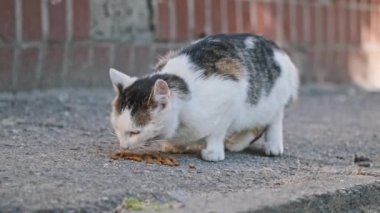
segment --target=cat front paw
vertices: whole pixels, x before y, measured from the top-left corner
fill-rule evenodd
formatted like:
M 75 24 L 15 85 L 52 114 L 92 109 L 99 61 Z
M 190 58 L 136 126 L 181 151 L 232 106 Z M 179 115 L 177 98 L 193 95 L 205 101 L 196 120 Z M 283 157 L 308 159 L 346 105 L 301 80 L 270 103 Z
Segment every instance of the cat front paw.
M 221 161 L 225 159 L 225 155 L 224 150 L 213 150 L 203 149 L 201 152 L 201 156 L 203 160 L 209 161 L 213 161 L 213 162 L 217 161 Z
M 265 155 L 270 156 L 278 156 L 283 154 L 284 150 L 282 143 L 265 143 L 263 146 L 263 150 L 265 154 Z

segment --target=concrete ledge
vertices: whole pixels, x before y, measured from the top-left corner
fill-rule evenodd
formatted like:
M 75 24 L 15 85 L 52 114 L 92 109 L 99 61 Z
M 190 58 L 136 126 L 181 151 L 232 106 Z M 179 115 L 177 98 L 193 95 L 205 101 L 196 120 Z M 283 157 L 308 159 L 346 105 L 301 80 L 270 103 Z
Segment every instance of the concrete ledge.
M 281 213 L 290 212 L 376 212 L 380 211 L 380 182 L 373 182 L 375 183 L 364 185 L 360 185 L 335 191 L 336 192 L 322 194 L 318 195 L 314 195 L 281 205 L 272 207 L 265 207 L 261 209 L 253 212 L 265 212 L 269 213 L 273 212 L 283 212 Z

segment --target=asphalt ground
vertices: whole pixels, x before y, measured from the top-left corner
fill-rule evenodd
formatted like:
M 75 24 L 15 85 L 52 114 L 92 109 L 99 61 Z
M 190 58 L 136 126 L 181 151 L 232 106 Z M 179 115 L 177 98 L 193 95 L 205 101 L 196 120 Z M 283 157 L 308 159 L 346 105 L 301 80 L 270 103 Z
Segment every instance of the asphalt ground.
M 290 210 L 318 209 L 313 204 L 337 197 L 336 202 L 329 205 L 323 202 L 327 210 L 335 208 L 343 211 L 350 199 L 359 202 L 350 209 L 379 209 L 376 203 L 380 197 L 380 94 L 365 92 L 350 86 L 328 86 L 320 87 L 309 85 L 302 87 L 299 101 L 288 109 L 285 118 L 284 131 L 285 154 L 279 157 L 265 157 L 258 151 L 249 150 L 239 153 L 227 153 L 225 161 L 215 163 L 202 161 L 198 153 L 172 155 L 180 161 L 180 166 L 174 167 L 147 164 L 143 162 L 117 161 L 110 159 L 110 153 L 118 149 L 117 139 L 112 133 L 109 117 L 113 95 L 112 89 L 63 89 L 12 94 L 6 93 L 0 94 L 0 212 L 37 211 L 41 210 L 102 212 L 115 210 L 126 211 L 134 210 L 126 200 L 135 199 L 144 211 L 160 210 L 179 212 L 240 212 Z M 152 146 L 147 149 L 159 150 L 159 147 Z

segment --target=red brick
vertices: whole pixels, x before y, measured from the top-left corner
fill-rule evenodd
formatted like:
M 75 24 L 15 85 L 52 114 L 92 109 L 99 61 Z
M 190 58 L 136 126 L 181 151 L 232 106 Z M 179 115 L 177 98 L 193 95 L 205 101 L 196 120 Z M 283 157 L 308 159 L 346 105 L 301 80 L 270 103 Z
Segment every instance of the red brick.
M 370 25 L 370 13 L 366 11 L 361 11 L 360 14 L 360 27 L 361 37 L 360 42 L 363 43 L 369 40 L 369 34 L 368 29 Z
M 352 27 L 355 27 L 355 31 L 356 33 L 354 35 L 353 39 L 354 44 L 359 44 L 361 41 L 361 32 L 362 22 L 361 24 L 362 20 L 362 12 L 360 10 L 356 9 L 355 12 L 355 16 L 356 22 L 355 26 Z
M 129 61 L 130 56 L 131 46 L 126 44 L 121 44 L 120 46 L 119 44 L 116 50 L 115 59 L 114 65 L 112 67 L 123 72 L 127 72 L 128 71 L 129 63 L 133 63 Z
M 20 56 L 20 64 L 18 72 L 18 82 L 17 88 L 24 89 L 31 89 L 35 87 L 36 79 L 36 69 L 38 64 L 39 54 L 39 49 L 37 48 L 31 48 L 27 49 L 23 49 Z
M 46 56 L 45 63 L 42 70 L 41 82 L 41 86 L 44 87 L 56 87 L 60 85 L 61 83 L 61 77 L 63 68 L 64 52 L 64 48 L 62 45 L 58 44 L 53 44 L 48 46 Z
M 12 76 L 13 56 L 13 52 L 14 52 L 12 47 L 6 47 L 4 48 L 0 48 L 0 91 L 5 90 L 10 90 L 12 87 Z
M 353 18 L 355 18 L 355 11 L 352 9 L 347 9 L 346 14 L 347 26 L 346 32 L 347 34 L 346 39 L 348 44 L 353 44 L 354 42 L 354 37 L 356 36 L 351 33 L 354 32 L 355 32 L 356 35 L 359 32 L 356 32 L 354 23 L 358 21 L 356 19 L 354 22 Z
M 237 27 L 236 12 L 236 1 L 227 0 L 227 15 L 228 25 L 227 32 L 234 33 L 238 32 L 237 31 Z
M 366 53 L 365 54 L 363 50 L 351 50 L 349 53 L 349 68 L 348 72 L 350 79 L 351 79 L 355 82 L 364 82 L 369 79 L 368 78 L 367 72 L 368 68 L 368 63 Z
M 73 1 L 73 28 L 74 38 L 81 38 L 81 39 L 90 37 L 89 36 L 90 18 L 90 9 L 89 0 L 77 0 Z
M 328 80 L 329 68 L 329 63 L 330 63 L 329 59 L 327 52 L 330 52 L 326 50 L 321 50 L 320 59 L 320 69 L 318 71 L 320 72 L 319 77 L 320 75 L 320 80 L 323 82 Z
M 321 11 L 320 12 L 321 16 L 320 20 L 321 22 L 321 26 L 319 30 L 321 30 L 320 34 L 321 36 L 321 43 L 326 44 L 328 41 L 328 35 L 329 25 L 328 23 L 329 9 L 327 5 L 322 5 Z
M 322 8 L 319 4 L 318 6 L 313 6 L 311 10 L 312 19 L 312 26 L 310 32 L 311 36 L 311 40 L 313 44 L 317 44 L 321 43 L 321 37 L 322 33 L 321 33 L 324 29 L 323 30 L 322 20 L 322 16 L 321 18 L 322 12 Z
M 356 11 L 353 9 L 349 9 L 348 13 L 348 17 L 347 19 L 350 24 L 349 29 L 349 40 L 348 40 L 350 44 L 352 44 L 354 43 L 354 39 L 356 35 L 354 34 L 357 34 L 356 29 L 355 22 L 357 22 L 356 17 Z
M 54 39 L 62 39 L 66 38 L 66 0 L 61 0 L 63 1 L 57 1 L 56 3 L 53 1 L 49 1 L 49 38 Z
M 338 30 L 339 37 L 339 40 L 341 44 L 346 44 L 349 38 L 349 24 L 347 18 L 347 9 L 343 8 L 345 7 L 340 6 L 339 15 L 339 20 L 340 18 Z M 344 18 L 341 18 L 342 17 Z
M 262 2 L 258 2 L 254 5 L 256 5 L 256 10 L 257 16 L 256 14 L 257 25 L 255 31 L 257 33 L 263 35 L 265 34 L 266 27 L 265 26 L 265 20 L 264 18 L 266 14 L 265 15 L 264 7 L 264 3 Z
M 321 83 L 325 82 L 326 78 L 326 75 L 324 71 L 323 63 L 323 56 L 325 53 L 319 49 L 315 49 L 314 51 L 313 66 L 313 78 L 312 76 L 313 81 L 315 81 Z
M 14 0 L 0 0 L 0 37 L 5 40 L 13 40 L 15 36 L 15 5 Z
M 91 86 L 96 86 L 100 85 L 104 83 L 104 79 L 107 79 L 109 75 L 108 76 L 110 66 L 109 55 L 110 51 L 108 47 L 104 46 L 95 46 L 93 50 L 94 52 L 94 62 L 93 66 L 89 71 L 91 77 L 91 81 L 89 82 Z
M 150 46 L 145 45 L 143 46 L 136 46 L 134 49 L 135 53 L 134 70 L 131 70 L 130 74 L 132 75 L 141 76 L 145 74 L 149 73 L 152 66 L 152 62 L 151 57 L 152 57 L 150 53 Z
M 211 15 L 212 15 L 211 20 L 211 33 L 214 34 L 220 33 L 222 32 L 222 28 L 221 11 L 221 1 L 219 0 L 210 0 L 211 2 L 211 6 L 212 10 Z
M 341 64 L 340 56 L 339 52 L 335 49 L 334 50 L 330 50 L 332 61 L 333 61 L 330 72 L 329 73 L 329 80 L 334 81 L 336 81 L 338 74 L 339 70 L 341 67 L 340 62 Z
M 73 46 L 70 52 L 69 57 L 69 66 L 68 75 L 67 75 L 65 80 L 71 85 L 69 86 L 83 86 L 87 84 L 91 81 L 91 72 L 89 71 L 90 65 L 89 58 L 89 54 L 90 48 L 87 46 Z
M 160 58 L 165 56 L 170 50 L 170 48 L 168 47 L 159 47 L 161 48 L 156 48 L 155 53 L 153 57 L 154 61 L 154 64 L 157 63 Z
M 243 31 L 246 32 L 252 32 L 252 28 L 250 14 L 250 3 L 247 1 L 243 1 L 241 2 L 242 8 L 242 21 Z
M 330 80 L 331 73 L 335 72 L 336 68 L 336 65 L 337 63 L 334 57 L 335 57 L 334 51 L 330 50 L 327 50 L 323 53 L 326 57 L 326 61 L 327 59 L 326 66 L 326 72 L 329 79 Z
M 290 7 L 289 3 L 284 3 L 283 8 L 283 37 L 285 42 L 289 42 L 290 41 L 291 33 L 291 28 L 290 11 Z M 311 15 L 313 13 L 310 13 L 310 17 Z M 313 26 L 312 24 L 311 26 Z
M 205 28 L 205 22 L 206 24 L 205 15 L 205 1 L 203 0 L 195 0 L 194 3 L 194 14 L 196 14 L 195 17 L 195 37 L 200 37 L 204 35 L 206 33 Z
M 344 50 L 341 54 L 342 54 L 342 60 L 343 66 L 341 70 L 341 74 L 339 80 L 339 82 L 348 82 L 350 80 L 349 67 L 349 55 L 350 55 L 348 50 Z
M 304 22 L 304 6 L 301 4 L 297 4 L 296 7 L 296 23 L 295 21 L 296 27 L 296 32 L 298 40 L 298 42 L 303 42 L 305 41 L 304 34 L 304 26 L 303 28 Z
M 315 81 L 315 65 L 316 51 L 313 49 L 309 49 L 309 51 L 307 55 L 309 59 L 309 69 L 304 69 L 301 75 L 302 80 L 306 81 L 307 82 Z
M 184 41 L 188 39 L 188 14 L 187 1 L 175 1 L 176 9 L 176 26 L 177 34 L 176 32 L 177 38 L 177 40 Z
M 268 2 L 265 7 L 268 14 L 269 20 L 268 24 L 267 22 L 265 33 L 266 31 L 266 36 L 272 39 L 276 39 L 277 35 L 276 26 L 277 17 L 277 13 L 276 8 L 277 6 L 275 2 Z M 292 26 L 290 27 L 294 27 L 296 26 Z
M 340 41 L 339 33 L 340 21 L 340 10 L 336 3 L 334 4 L 332 8 L 332 25 L 330 29 L 331 29 L 332 39 L 333 44 L 339 43 Z
M 169 13 L 169 9 L 168 0 L 162 0 L 158 1 L 157 11 L 158 17 L 156 25 L 157 26 L 156 31 L 156 36 L 157 40 L 162 41 L 168 41 L 170 38 L 170 28 Z
M 330 73 L 333 81 L 338 83 L 340 82 L 344 82 L 344 81 L 349 79 L 348 75 L 347 64 L 348 63 L 347 58 L 345 52 L 347 51 L 337 50 L 336 49 L 335 56 L 336 54 L 335 61 L 337 62 L 335 71 L 334 73 Z
M 109 68 L 110 64 L 109 59 L 109 54 L 110 52 L 108 47 L 104 46 L 97 46 L 95 47 L 94 48 L 94 65 L 97 67 L 101 66 L 102 67 Z
M 79 72 L 84 69 L 89 65 L 89 47 L 85 46 L 76 46 L 78 47 L 73 47 L 70 54 L 70 72 Z
M 373 18 L 375 18 L 374 21 L 375 29 L 374 27 L 374 31 L 373 33 L 377 36 L 377 40 L 379 43 L 380 39 L 380 11 L 379 9 L 377 13 L 376 11 L 376 16 Z M 380 8 L 380 5 L 379 6 Z
M 318 28 L 317 23 L 318 25 L 317 16 L 318 16 L 317 7 L 313 6 L 308 7 L 310 8 L 309 18 L 310 22 L 309 21 L 310 27 L 309 26 L 310 31 L 309 33 L 310 37 L 310 41 L 308 41 L 312 44 L 316 44 L 317 42 L 317 38 Z
M 23 0 L 22 3 L 22 22 L 23 30 L 22 28 L 23 35 L 23 39 L 26 40 L 37 40 L 41 38 L 42 36 L 41 12 L 41 1 L 39 0 Z
M 372 11 L 370 17 L 370 26 L 369 31 L 372 43 L 373 42 L 380 42 L 380 35 L 379 33 L 380 23 L 378 19 L 379 15 L 379 12 L 375 11 Z
M 338 69 L 339 65 L 338 59 L 339 60 L 336 49 L 332 49 L 324 53 L 328 56 L 326 57 L 333 59 L 329 62 L 331 62 L 329 68 L 328 67 L 329 80 L 334 81 L 335 78 L 339 68 Z

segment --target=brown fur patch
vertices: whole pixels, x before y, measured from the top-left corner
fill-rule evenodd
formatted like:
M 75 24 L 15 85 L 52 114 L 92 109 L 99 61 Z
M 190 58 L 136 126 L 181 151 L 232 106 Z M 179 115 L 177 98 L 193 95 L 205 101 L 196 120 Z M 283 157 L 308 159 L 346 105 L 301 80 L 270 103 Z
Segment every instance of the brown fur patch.
M 117 87 L 118 93 L 114 100 L 112 104 L 116 112 L 119 114 L 122 112 L 122 106 L 123 94 L 122 96 L 123 89 L 122 85 L 118 84 Z
M 256 127 L 256 128 L 244 131 L 242 132 L 245 133 L 252 132 L 254 135 L 254 137 L 250 143 L 251 144 L 255 142 L 262 137 L 265 133 L 268 127 L 266 126 L 264 127 Z M 240 142 L 236 140 L 236 135 L 243 133 L 241 132 L 237 132 L 239 133 L 235 133 L 230 136 L 226 138 L 226 143 L 228 148 L 229 145 L 231 147 Z
M 156 101 L 154 100 L 152 96 L 153 92 L 151 92 L 151 94 L 148 99 L 144 100 L 144 104 L 143 102 L 141 109 L 140 107 L 134 115 L 133 118 L 137 125 L 143 126 L 144 125 L 148 123 L 151 119 L 150 113 L 151 109 L 155 108 L 157 105 Z M 126 97 L 120 93 L 115 98 L 113 102 L 113 106 L 115 110 L 118 114 L 121 114 L 123 109 L 123 102 Z
M 159 59 L 154 68 L 156 69 L 154 70 L 161 70 L 168 62 L 168 61 L 178 55 L 179 52 L 177 51 L 169 51 L 166 55 L 159 57 Z
M 254 128 L 252 131 L 255 136 L 256 137 L 263 133 L 266 129 L 266 127 L 256 127 L 258 128 Z
M 142 126 L 146 125 L 151 119 L 151 116 L 150 111 L 156 107 L 157 105 L 157 104 L 153 97 L 153 88 L 152 91 L 149 97 L 145 102 L 141 108 L 141 109 L 138 110 L 134 116 L 134 119 L 137 125 Z
M 137 125 L 144 126 L 151 121 L 151 110 L 154 109 L 157 105 L 156 101 L 153 98 L 153 89 L 155 82 L 159 79 L 165 80 L 168 84 L 169 88 L 174 92 L 177 93 L 180 98 L 185 98 L 189 97 L 190 92 L 185 81 L 181 78 L 175 75 L 165 74 L 158 74 L 157 74 L 136 80 L 132 85 L 125 89 L 120 92 L 114 100 L 113 105 L 114 109 L 116 113 L 121 114 L 123 109 L 127 108 L 131 110 L 131 118 L 135 121 Z
M 228 75 L 233 76 L 237 79 L 241 79 L 244 75 L 243 74 L 243 67 L 244 67 L 238 59 L 233 58 L 229 58 L 225 57 L 227 58 L 223 58 L 216 62 L 215 66 L 216 66 L 218 73 L 222 75 Z
M 113 106 L 115 110 L 117 113 L 117 114 L 121 114 L 122 110 L 122 100 L 120 95 L 117 95 L 114 100 L 113 102 Z

